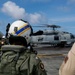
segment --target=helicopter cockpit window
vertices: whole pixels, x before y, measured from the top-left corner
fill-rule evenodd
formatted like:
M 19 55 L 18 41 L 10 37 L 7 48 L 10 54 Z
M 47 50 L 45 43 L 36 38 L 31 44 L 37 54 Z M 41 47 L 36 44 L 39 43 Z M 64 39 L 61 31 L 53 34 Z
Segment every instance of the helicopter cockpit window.
M 35 33 L 33 33 L 34 36 L 38 35 L 42 35 L 43 33 L 44 32 L 40 30 Z
M 71 34 L 71 39 L 74 39 L 75 37 L 75 36 Z
M 54 36 L 54 40 L 59 40 L 59 36 Z

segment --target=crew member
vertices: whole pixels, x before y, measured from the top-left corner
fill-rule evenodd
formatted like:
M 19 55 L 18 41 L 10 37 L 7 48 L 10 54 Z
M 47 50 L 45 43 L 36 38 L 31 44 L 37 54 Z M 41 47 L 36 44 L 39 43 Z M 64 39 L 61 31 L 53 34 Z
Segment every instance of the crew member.
M 59 71 L 59 75 L 75 75 L 75 43 L 74 43 L 71 49 L 68 53 L 68 54 L 65 58 L 63 62 L 60 67 Z
M 32 50 L 28 50 L 27 47 L 30 46 L 30 42 L 31 38 L 30 37 L 32 33 L 31 30 L 31 28 L 28 22 L 21 20 L 17 20 L 19 21 L 16 21 L 13 23 L 11 25 L 8 32 L 9 41 L 10 45 L 3 45 L 1 49 L 2 54 L 1 58 L 0 67 L 0 75 L 47 75 L 46 70 L 44 68 L 44 64 L 42 62 L 37 56 L 36 52 Z

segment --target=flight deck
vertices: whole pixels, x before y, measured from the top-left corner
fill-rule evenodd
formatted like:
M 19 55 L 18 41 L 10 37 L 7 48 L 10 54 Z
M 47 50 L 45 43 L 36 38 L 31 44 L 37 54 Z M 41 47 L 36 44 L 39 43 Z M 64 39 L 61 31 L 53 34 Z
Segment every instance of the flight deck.
M 47 75 L 59 75 L 59 71 L 60 65 L 61 65 L 63 60 L 64 60 L 64 58 L 67 54 L 71 48 L 72 47 L 63 47 L 65 48 L 56 47 L 42 46 L 36 46 L 38 47 L 34 47 L 34 51 L 35 49 L 38 53 L 38 57 L 41 59 L 45 66 L 45 68 L 47 71 Z

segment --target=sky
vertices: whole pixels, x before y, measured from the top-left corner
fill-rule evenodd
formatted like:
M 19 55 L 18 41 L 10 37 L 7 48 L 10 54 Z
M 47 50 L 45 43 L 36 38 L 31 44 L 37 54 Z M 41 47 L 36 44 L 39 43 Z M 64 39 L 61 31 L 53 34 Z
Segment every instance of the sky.
M 41 25 L 46 24 L 51 24 L 49 25 L 53 24 L 61 26 L 60 30 L 69 32 L 75 34 L 75 0 L 0 0 L 0 30 L 4 35 L 6 32 L 6 27 L 8 23 L 12 24 L 13 22 L 19 19 L 21 19 L 25 20 L 29 22 L 31 26 Z M 34 27 L 33 28 L 34 31 L 46 29 L 48 28 L 44 28 L 38 27 L 40 28 Z

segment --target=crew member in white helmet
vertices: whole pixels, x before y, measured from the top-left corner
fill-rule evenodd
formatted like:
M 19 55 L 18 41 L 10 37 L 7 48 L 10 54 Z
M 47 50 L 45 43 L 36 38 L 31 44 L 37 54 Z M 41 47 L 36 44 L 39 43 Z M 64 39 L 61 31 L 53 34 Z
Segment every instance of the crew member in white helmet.
M 1 48 L 2 56 L 1 54 L 0 67 L 0 75 L 47 75 L 46 71 L 44 67 L 44 65 L 40 59 L 41 58 L 37 57 L 37 55 L 32 49 L 31 51 L 32 47 L 30 50 L 26 47 L 30 46 L 31 37 L 32 33 L 32 30 L 30 24 L 26 21 L 20 20 L 16 20 L 18 21 L 13 22 L 9 28 L 7 34 L 8 34 L 7 38 L 8 37 L 10 45 L 3 45 Z

